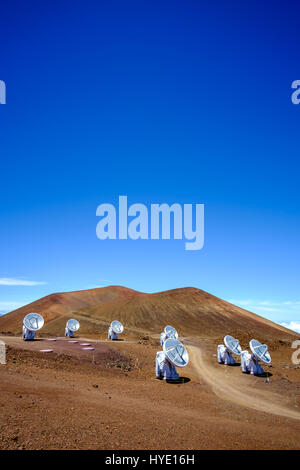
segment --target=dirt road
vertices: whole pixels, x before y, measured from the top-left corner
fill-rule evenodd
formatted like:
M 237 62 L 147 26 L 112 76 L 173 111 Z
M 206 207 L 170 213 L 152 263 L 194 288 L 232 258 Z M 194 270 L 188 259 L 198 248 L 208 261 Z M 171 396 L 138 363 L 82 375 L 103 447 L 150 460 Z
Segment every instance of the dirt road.
M 6 365 L 0 365 L 0 449 L 299 449 L 299 434 L 300 430 L 298 408 L 293 409 L 293 397 L 300 394 L 299 371 L 286 369 L 280 364 L 272 369 L 273 375 L 269 383 L 241 374 L 239 367 L 227 368 L 218 365 L 212 354 L 216 347 L 198 341 L 188 346 L 191 359 L 190 364 L 179 372 L 185 377 L 180 384 L 170 384 L 155 379 L 154 363 L 156 351 L 160 349 L 156 341 L 143 344 L 131 342 L 111 342 L 80 338 L 78 343 L 70 343 L 64 338 L 59 338 L 55 341 L 42 340 L 33 342 L 24 342 L 19 338 L 5 335 L 4 340 L 9 346 Z M 95 350 L 87 351 L 82 349 L 82 342 L 90 343 Z M 53 349 L 53 354 L 41 353 L 40 349 Z
M 219 366 L 218 369 L 205 360 L 205 356 L 200 347 L 194 346 L 188 346 L 191 361 L 200 378 L 209 384 L 216 395 L 220 398 L 245 407 L 264 412 L 293 419 L 300 420 L 300 412 L 281 405 L 282 397 L 278 396 L 273 393 L 268 393 L 267 396 L 265 391 L 258 390 L 251 386 L 251 383 L 248 379 L 246 383 L 241 376 L 237 379 L 233 374 L 223 372 L 225 367 L 227 372 L 230 366 Z

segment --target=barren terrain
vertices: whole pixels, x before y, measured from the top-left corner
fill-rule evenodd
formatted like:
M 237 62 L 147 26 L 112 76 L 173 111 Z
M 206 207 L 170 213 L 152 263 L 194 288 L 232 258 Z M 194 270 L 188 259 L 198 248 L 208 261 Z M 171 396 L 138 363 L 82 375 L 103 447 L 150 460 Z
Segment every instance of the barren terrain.
M 104 301 L 93 312 L 94 307 L 88 307 L 79 314 L 89 318 L 74 343 L 62 337 L 64 322 L 70 315 L 77 318 L 76 311 L 65 313 L 64 308 L 58 306 L 53 321 L 46 311 L 41 312 L 49 323 L 48 328 L 57 329 L 55 335 L 43 330 L 34 342 L 25 342 L 16 334 L 21 327 L 20 320 L 25 311 L 9 314 L 0 324 L 0 339 L 7 344 L 7 365 L 0 365 L 0 449 L 299 449 L 300 413 L 300 367 L 291 363 L 291 342 L 300 337 L 259 317 L 199 291 L 165 293 L 157 294 L 138 294 L 131 290 L 128 296 L 124 290 L 122 299 Z M 218 365 L 216 359 L 216 349 L 225 333 L 239 337 L 242 346 L 246 348 L 252 332 L 257 333 L 257 339 L 268 343 L 272 359 L 272 366 L 266 367 L 264 377 L 255 377 L 242 374 L 239 366 L 234 367 Z M 160 348 L 158 340 L 160 329 L 153 332 L 155 325 L 149 324 L 148 311 L 158 320 L 178 327 L 180 338 L 187 346 L 190 356 L 190 364 L 179 372 L 182 378 L 176 383 L 166 383 L 155 378 L 155 354 Z M 122 319 L 126 329 L 119 342 L 106 341 L 106 330 L 111 319 Z M 187 316 L 195 322 L 194 334 L 188 334 Z M 87 332 L 93 322 L 103 333 Z M 111 302 L 117 302 L 119 308 L 123 302 L 124 310 L 113 310 Z M 105 302 L 108 313 L 105 319 Z M 144 328 L 141 318 L 145 315 Z M 195 300 L 199 297 L 198 308 Z M 53 352 L 40 352 L 49 349 Z

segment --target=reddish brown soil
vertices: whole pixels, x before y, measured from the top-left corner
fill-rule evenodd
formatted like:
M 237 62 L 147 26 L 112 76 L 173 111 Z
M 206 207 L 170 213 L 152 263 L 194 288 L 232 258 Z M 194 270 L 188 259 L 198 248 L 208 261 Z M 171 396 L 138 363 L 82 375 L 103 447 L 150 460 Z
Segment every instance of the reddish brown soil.
M 63 334 L 66 321 L 73 316 L 80 321 L 80 335 L 106 336 L 108 326 L 112 320 L 119 319 L 125 326 L 124 339 L 137 339 L 146 332 L 157 334 L 168 324 L 172 325 L 184 336 L 196 335 L 205 338 L 210 338 L 216 341 L 220 341 L 226 333 L 236 336 L 241 340 L 255 338 L 261 341 L 269 342 L 277 339 L 290 341 L 296 334 L 259 316 L 235 306 L 203 291 L 195 288 L 185 288 L 150 294 L 143 294 L 120 286 L 112 286 L 103 288 L 55 294 L 45 297 L 0 318 L 0 332 L 16 334 L 20 334 L 24 316 L 30 312 L 41 313 L 45 320 L 45 324 L 39 335 L 52 335 L 59 336 Z
M 1 338 L 9 347 L 6 365 L 0 365 L 0 449 L 299 449 L 300 413 L 300 369 L 291 362 L 291 343 L 300 336 L 257 315 L 239 308 L 198 289 L 187 288 L 153 294 L 144 294 L 121 287 L 106 288 L 50 295 L 0 318 L 0 331 L 5 333 Z M 248 348 L 248 342 L 253 337 L 268 344 L 272 359 L 272 367 L 266 369 L 266 376 L 258 378 L 243 375 L 239 367 L 219 366 L 216 361 L 216 349 L 226 333 L 238 337 L 243 348 Z M 159 350 L 158 337 L 166 323 L 175 326 L 188 347 L 190 355 L 190 364 L 180 372 L 187 378 L 174 385 L 155 379 L 155 354 Z M 14 335 L 21 333 L 23 316 L 32 311 L 40 313 L 45 317 L 45 325 L 33 342 L 24 342 Z M 46 336 L 60 337 L 64 332 L 65 323 L 71 316 L 80 320 L 80 342 L 91 342 L 95 350 L 83 352 L 81 344 L 71 344 L 63 337 L 54 342 L 46 341 Z M 126 327 L 118 342 L 108 342 L 106 338 L 108 326 L 113 319 L 120 319 Z M 40 353 L 40 349 L 53 349 L 53 353 Z
M 191 357 L 190 365 L 180 371 L 187 379 L 178 384 L 170 384 L 155 379 L 154 367 L 155 353 L 161 348 L 153 341 L 142 340 L 140 345 L 134 342 L 98 342 L 92 340 L 96 350 L 88 353 L 81 350 L 80 345 L 71 345 L 65 338 L 52 343 L 47 341 L 24 342 L 18 338 L 7 336 L 1 337 L 9 346 L 6 365 L 0 365 L 0 449 L 276 449 L 299 449 L 300 413 L 300 394 L 299 369 L 292 365 L 290 357 L 292 351 L 288 345 L 273 346 L 272 355 L 274 366 L 265 370 L 271 375 L 268 383 L 266 377 L 258 378 L 243 375 L 238 367 L 219 366 L 214 356 L 216 349 L 214 342 L 197 338 L 186 339 Z M 39 353 L 38 349 L 55 349 L 54 353 Z

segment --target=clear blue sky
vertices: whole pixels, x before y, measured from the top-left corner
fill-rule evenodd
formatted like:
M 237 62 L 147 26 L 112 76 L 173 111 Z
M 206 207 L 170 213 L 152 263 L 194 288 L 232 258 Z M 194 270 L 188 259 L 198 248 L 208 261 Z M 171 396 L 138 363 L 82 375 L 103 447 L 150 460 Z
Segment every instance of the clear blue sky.
M 7 105 L 0 105 L 1 168 L 0 263 L 0 312 L 53 292 L 116 284 L 150 292 L 185 286 L 196 286 L 225 299 L 234 301 L 279 322 L 300 321 L 299 266 L 300 262 L 299 245 L 300 107 L 291 103 L 291 82 L 300 78 L 299 48 L 300 30 L 299 5 L 282 1 L 262 2 L 212 1 L 206 6 L 196 1 L 43 1 L 2 3 L 0 26 L 1 51 L 0 78 L 7 84 Z M 96 238 L 96 207 L 103 202 L 117 203 L 118 195 L 127 195 L 130 203 L 205 203 L 205 245 L 202 251 L 185 251 L 183 241 L 101 241 Z M 7 277 L 12 284 L 34 281 L 37 285 L 7 285 Z

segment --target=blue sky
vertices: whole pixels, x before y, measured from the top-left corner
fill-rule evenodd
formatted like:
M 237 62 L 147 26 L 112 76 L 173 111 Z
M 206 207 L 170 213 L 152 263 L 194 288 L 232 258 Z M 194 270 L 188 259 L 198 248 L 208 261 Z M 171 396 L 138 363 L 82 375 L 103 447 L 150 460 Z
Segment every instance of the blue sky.
M 291 82 L 300 78 L 298 51 L 300 27 L 299 7 L 282 1 L 264 2 L 213 1 L 204 7 L 200 2 L 106 1 L 38 2 L 8 2 L 1 6 L 1 58 L 0 77 L 7 85 L 7 105 L 0 105 L 1 168 L 0 257 L 0 311 L 6 311 L 52 292 L 116 284 L 150 292 L 185 286 L 196 286 L 225 299 L 230 300 L 278 322 L 300 321 L 299 255 L 299 139 L 300 107 L 291 103 Z M 205 244 L 202 251 L 184 251 L 184 242 L 176 240 L 100 240 L 96 238 L 96 207 L 103 202 L 117 204 L 119 195 L 128 195 L 128 203 L 205 203 Z

